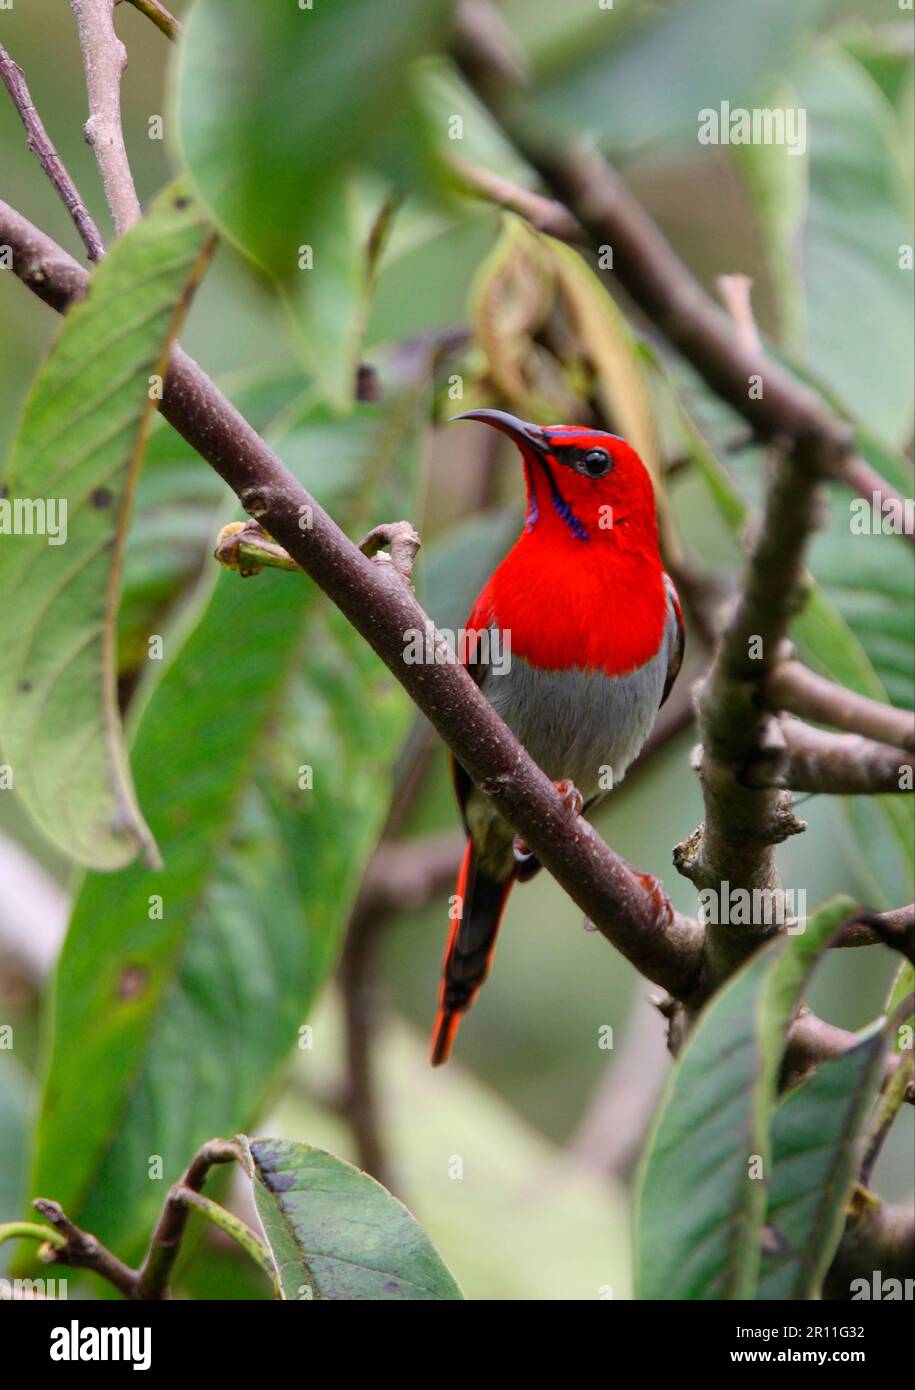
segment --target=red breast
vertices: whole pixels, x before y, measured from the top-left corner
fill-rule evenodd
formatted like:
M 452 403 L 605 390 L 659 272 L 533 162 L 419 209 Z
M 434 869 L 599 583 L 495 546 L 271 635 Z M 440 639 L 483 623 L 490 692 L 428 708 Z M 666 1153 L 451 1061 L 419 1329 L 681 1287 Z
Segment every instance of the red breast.
M 493 623 L 510 632 L 511 651 L 536 668 L 555 670 L 578 668 L 618 675 L 637 669 L 657 654 L 664 637 L 667 606 L 651 478 L 637 454 L 625 441 L 609 433 L 568 426 L 535 427 L 501 411 L 479 410 L 457 417 L 483 420 L 510 435 L 519 448 L 524 466 L 528 505 L 524 533 L 484 587 L 467 625 L 472 629 Z

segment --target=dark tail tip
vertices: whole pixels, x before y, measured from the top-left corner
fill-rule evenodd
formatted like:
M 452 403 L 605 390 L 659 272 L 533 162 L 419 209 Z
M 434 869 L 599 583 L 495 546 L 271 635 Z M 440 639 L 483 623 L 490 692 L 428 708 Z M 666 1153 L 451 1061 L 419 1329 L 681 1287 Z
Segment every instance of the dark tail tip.
M 436 1018 L 432 1033 L 430 1052 L 430 1062 L 433 1067 L 441 1065 L 448 1061 L 456 1035 L 460 1026 L 461 1013 L 444 1010 L 440 1010 Z

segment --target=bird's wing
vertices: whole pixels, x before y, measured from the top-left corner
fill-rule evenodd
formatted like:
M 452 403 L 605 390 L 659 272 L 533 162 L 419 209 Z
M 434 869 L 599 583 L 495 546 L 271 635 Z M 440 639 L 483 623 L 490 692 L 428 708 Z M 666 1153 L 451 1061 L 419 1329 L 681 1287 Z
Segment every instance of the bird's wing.
M 660 704 L 663 706 L 668 697 L 682 665 L 685 645 L 685 634 L 681 607 L 676 588 L 669 575 L 665 572 L 663 577 L 668 599 L 668 621 L 673 627 L 673 639 L 670 650 L 670 656 L 665 684 Z

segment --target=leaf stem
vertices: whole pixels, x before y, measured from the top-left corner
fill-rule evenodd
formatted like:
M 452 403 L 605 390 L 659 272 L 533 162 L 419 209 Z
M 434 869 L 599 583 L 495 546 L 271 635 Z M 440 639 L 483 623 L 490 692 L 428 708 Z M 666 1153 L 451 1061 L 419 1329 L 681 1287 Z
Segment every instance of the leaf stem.
M 18 1238 L 35 1239 L 62 1248 L 66 1246 L 67 1242 L 64 1235 L 50 1227 L 39 1223 L 21 1221 L 0 1224 L 0 1244 L 7 1240 Z

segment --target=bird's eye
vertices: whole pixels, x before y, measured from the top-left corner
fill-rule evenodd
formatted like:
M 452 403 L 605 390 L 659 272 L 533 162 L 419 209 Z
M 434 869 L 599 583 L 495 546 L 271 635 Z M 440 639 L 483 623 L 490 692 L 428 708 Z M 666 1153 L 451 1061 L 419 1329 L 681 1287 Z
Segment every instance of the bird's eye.
M 591 477 L 600 477 L 609 472 L 612 466 L 610 457 L 606 449 L 596 448 L 587 451 L 582 457 L 581 463 L 584 471 Z

